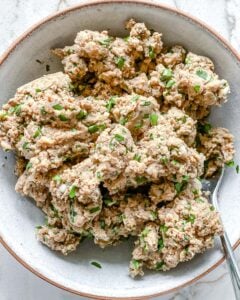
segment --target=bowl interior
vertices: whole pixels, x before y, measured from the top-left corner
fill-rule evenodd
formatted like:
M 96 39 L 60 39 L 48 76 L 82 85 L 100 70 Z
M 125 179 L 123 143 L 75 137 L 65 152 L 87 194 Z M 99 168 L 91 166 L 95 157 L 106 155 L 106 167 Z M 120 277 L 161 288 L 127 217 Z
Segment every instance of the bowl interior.
M 58 60 L 51 55 L 49 49 L 66 45 L 71 45 L 77 32 L 84 29 L 98 30 L 109 29 L 110 33 L 114 35 L 127 36 L 124 26 L 124 22 L 131 17 L 144 22 L 151 28 L 163 33 L 163 41 L 168 44 L 181 44 L 189 50 L 209 57 L 214 61 L 217 72 L 230 83 L 231 91 L 229 102 L 221 108 L 214 108 L 211 117 L 211 122 L 216 125 L 226 127 L 235 135 L 236 161 L 240 163 L 240 122 L 240 107 L 237 95 L 239 88 L 240 63 L 231 51 L 218 39 L 201 25 L 188 17 L 167 9 L 148 4 L 129 2 L 105 2 L 72 9 L 43 23 L 22 40 L 12 51 L 0 67 L 0 80 L 1 104 L 13 96 L 17 87 L 46 73 L 46 64 L 50 66 L 51 73 L 62 69 Z M 102 250 L 96 246 L 90 241 L 86 241 L 79 247 L 77 252 L 65 257 L 53 252 L 35 240 L 34 226 L 44 223 L 44 216 L 31 200 L 22 197 L 14 192 L 14 186 L 16 179 L 14 175 L 14 158 L 12 154 L 0 151 L 0 236 L 17 255 L 34 269 L 45 277 L 65 287 L 78 292 L 105 297 L 135 297 L 146 296 L 167 291 L 186 283 L 204 272 L 218 261 L 222 256 L 218 241 L 215 248 L 197 257 L 190 262 L 179 265 L 176 269 L 166 273 L 159 273 L 147 272 L 144 278 L 137 280 L 131 279 L 128 275 L 128 265 L 134 241 L 125 242 L 118 246 Z M 240 189 L 240 178 L 235 171 L 228 169 L 220 195 L 223 220 L 230 237 L 232 243 L 236 243 L 240 234 L 240 203 L 239 199 Z M 99 261 L 103 269 L 97 269 L 90 265 L 90 261 Z M 41 60 L 42 64 L 35 60 Z

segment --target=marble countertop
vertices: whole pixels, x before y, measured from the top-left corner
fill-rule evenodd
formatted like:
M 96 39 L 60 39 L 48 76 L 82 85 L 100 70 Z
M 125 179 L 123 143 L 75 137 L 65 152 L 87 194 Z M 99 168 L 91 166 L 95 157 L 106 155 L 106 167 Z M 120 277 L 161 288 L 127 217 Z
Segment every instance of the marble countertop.
M 84 299 L 61 290 L 43 281 L 28 271 L 9 255 L 7 251 L 0 245 L 0 300 L 40 300 L 44 299 L 59 300 L 65 300 Z M 49 14 L 67 7 L 82 2 L 78 0 L 43 0 L 39 1 L 33 0 L 0 0 L 0 56 L 15 38 L 33 24 Z M 240 19 L 239 15 L 240 9 L 240 0 L 153 0 L 156 2 L 168 4 L 188 12 L 202 20 L 213 27 L 223 36 L 240 52 Z M 226 265 L 224 263 L 215 270 L 191 286 L 185 288 L 174 294 L 156 298 L 154 299 L 169 300 L 200 300 L 204 299 L 209 300 L 226 300 L 224 299 L 233 300 L 234 296 L 231 285 L 230 278 L 227 272 Z M 240 262 L 240 247 L 235 251 Z

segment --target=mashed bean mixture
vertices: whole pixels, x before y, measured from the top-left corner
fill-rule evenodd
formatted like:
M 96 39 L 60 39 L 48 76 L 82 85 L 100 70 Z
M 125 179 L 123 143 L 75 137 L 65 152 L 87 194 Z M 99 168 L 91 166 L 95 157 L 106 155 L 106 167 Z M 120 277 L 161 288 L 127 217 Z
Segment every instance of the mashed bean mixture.
M 201 189 L 200 177 L 213 177 L 224 164 L 232 160 L 234 152 L 232 135 L 224 128 L 213 128 L 205 120 L 212 106 L 218 106 L 227 100 L 229 85 L 214 72 L 213 62 L 208 58 L 189 52 L 181 46 L 164 47 L 161 34 L 148 29 L 144 23 L 138 23 L 132 19 L 125 24 L 130 33 L 124 38 L 110 36 L 107 31 L 100 32 L 87 30 L 79 31 L 73 45 L 52 51 L 62 60 L 64 71 L 41 77 L 17 89 L 16 95 L 3 105 L 0 115 L 0 144 L 3 149 L 15 151 L 17 159 L 16 166 L 17 181 L 16 191 L 35 200 L 37 206 L 43 210 L 47 218 L 46 224 L 38 227 L 37 236 L 40 241 L 52 249 L 67 254 L 75 250 L 84 238 L 92 238 L 101 248 L 116 245 L 130 236 L 136 237 L 130 265 L 130 276 L 143 275 L 144 268 L 166 271 L 214 246 L 214 236 L 223 233 L 218 214 L 208 202 L 207 196 Z

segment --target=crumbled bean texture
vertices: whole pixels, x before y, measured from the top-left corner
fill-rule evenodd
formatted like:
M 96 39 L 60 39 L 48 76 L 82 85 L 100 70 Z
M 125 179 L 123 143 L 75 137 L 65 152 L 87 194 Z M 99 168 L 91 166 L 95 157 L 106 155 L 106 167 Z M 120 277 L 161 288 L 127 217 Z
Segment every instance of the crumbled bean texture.
M 223 233 L 218 214 L 208 202 L 207 196 L 202 190 L 199 178 L 214 176 L 224 164 L 232 161 L 234 153 L 233 136 L 224 128 L 214 128 L 204 120 L 211 108 L 226 102 L 229 91 L 229 84 L 215 73 L 213 63 L 209 58 L 189 52 L 180 45 L 169 47 L 163 45 L 162 34 L 148 29 L 144 23 L 138 23 L 132 19 L 125 24 L 130 34 L 123 38 L 110 36 L 106 30 L 101 32 L 85 30 L 78 33 L 72 46 L 51 50 L 62 62 L 64 71 L 44 76 L 18 88 L 14 97 L 4 104 L 0 113 L 0 145 L 5 150 L 13 150 L 16 154 L 17 193 L 33 198 L 46 215 L 46 224 L 37 227 L 37 238 L 51 249 L 67 254 L 75 250 L 83 238 L 90 238 L 102 248 L 115 245 L 131 236 L 136 237 L 130 265 L 130 276 L 143 275 L 144 268 L 165 271 L 170 269 L 213 246 L 215 236 Z

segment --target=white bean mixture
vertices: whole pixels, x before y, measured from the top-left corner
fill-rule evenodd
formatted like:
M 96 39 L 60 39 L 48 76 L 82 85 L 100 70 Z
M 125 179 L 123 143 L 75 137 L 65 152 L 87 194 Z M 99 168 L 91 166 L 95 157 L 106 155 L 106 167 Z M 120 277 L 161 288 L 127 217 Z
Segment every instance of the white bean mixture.
M 161 271 L 168 270 L 213 246 L 214 236 L 223 233 L 218 214 L 208 202 L 207 196 L 201 189 L 200 178 L 214 176 L 225 163 L 231 164 L 234 155 L 233 136 L 224 128 L 214 128 L 204 119 L 210 114 L 210 108 L 226 102 L 229 91 L 229 84 L 214 72 L 213 62 L 208 58 L 189 52 L 181 46 L 164 47 L 161 34 L 148 29 L 144 23 L 138 23 L 132 19 L 125 24 L 130 34 L 123 38 L 110 36 L 106 30 L 101 32 L 85 30 L 79 32 L 72 46 L 52 50 L 62 61 L 64 71 L 41 77 L 17 89 L 16 95 L 3 105 L 0 115 L 0 144 L 3 149 L 15 151 L 16 155 L 17 192 L 33 198 L 46 215 L 46 225 L 38 226 L 37 236 L 40 241 L 52 249 L 67 254 L 75 250 L 84 238 L 90 238 L 102 248 L 115 245 L 131 236 L 136 237 L 130 264 L 130 276 L 142 275 L 145 268 Z

